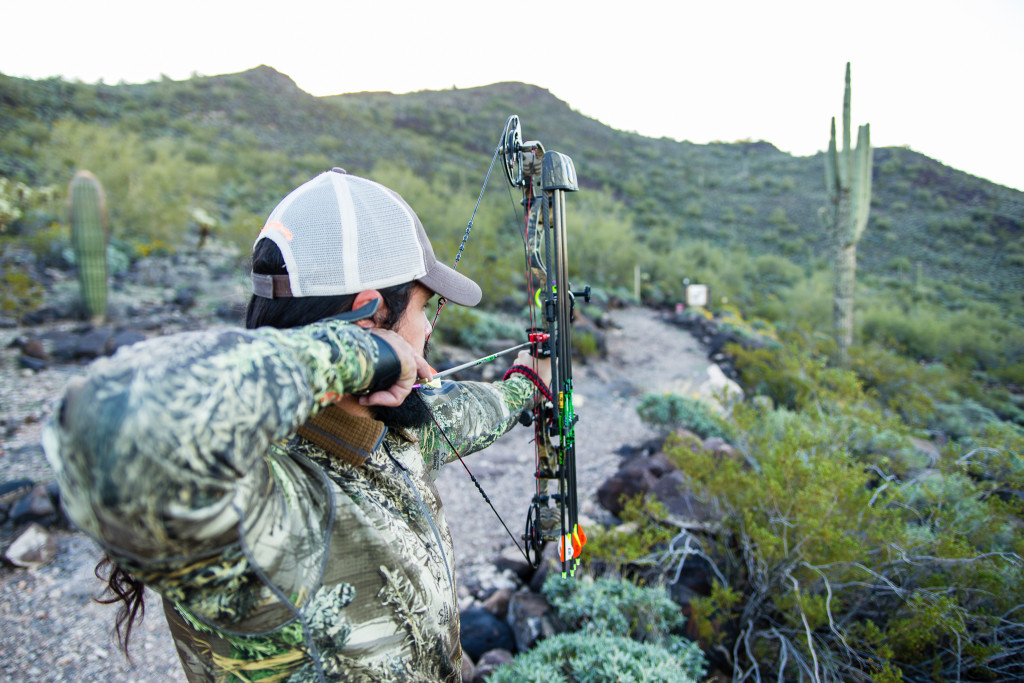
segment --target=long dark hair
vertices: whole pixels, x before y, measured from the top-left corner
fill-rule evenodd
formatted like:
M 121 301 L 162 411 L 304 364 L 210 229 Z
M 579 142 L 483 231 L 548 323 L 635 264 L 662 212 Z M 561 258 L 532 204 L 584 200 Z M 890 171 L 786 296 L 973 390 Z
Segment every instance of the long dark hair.
M 137 618 L 141 621 L 145 613 L 144 591 L 145 587 L 143 583 L 137 580 L 107 555 L 104 555 L 93 571 L 95 576 L 107 584 L 103 593 L 93 598 L 97 603 L 104 604 L 121 603 L 115 619 L 115 627 L 119 642 L 130 662 L 131 660 L 128 649 L 131 633 Z
M 246 308 L 245 325 L 250 329 L 267 326 L 285 329 L 306 325 L 351 310 L 356 294 L 269 299 L 252 295 Z M 100 604 L 121 603 L 114 622 L 119 643 L 130 661 L 128 651 L 129 639 L 137 618 L 141 621 L 145 613 L 144 584 L 105 554 L 94 570 L 95 575 L 107 584 L 102 594 L 93 599 Z M 382 296 L 384 306 L 376 324 L 386 329 L 392 329 L 404 314 L 413 290 L 413 282 L 378 290 Z M 261 274 L 287 274 L 284 259 L 276 245 L 271 240 L 263 239 L 256 246 L 252 255 L 251 267 L 253 272 Z

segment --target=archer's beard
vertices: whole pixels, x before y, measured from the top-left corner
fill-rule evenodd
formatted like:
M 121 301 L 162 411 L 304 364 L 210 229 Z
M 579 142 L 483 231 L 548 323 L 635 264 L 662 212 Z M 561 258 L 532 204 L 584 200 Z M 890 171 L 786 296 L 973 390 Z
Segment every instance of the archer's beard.
M 404 429 L 415 428 L 431 424 L 433 415 L 417 391 L 410 393 L 402 404 L 396 407 L 373 406 L 373 416 L 389 427 Z

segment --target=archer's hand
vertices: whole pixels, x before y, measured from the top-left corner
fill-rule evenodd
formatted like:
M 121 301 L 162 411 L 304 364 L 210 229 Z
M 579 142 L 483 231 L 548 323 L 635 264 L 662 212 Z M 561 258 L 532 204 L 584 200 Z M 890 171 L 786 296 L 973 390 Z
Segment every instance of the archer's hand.
M 550 357 L 534 358 L 528 349 L 524 349 L 518 353 L 515 362 L 516 365 L 522 365 L 535 370 L 546 385 L 550 386 L 551 378 L 551 361 Z
M 401 364 L 401 370 L 398 380 L 390 387 L 359 398 L 360 405 L 367 406 L 378 405 L 388 407 L 396 407 L 403 403 L 411 391 L 418 377 L 429 377 L 433 376 L 433 371 L 423 356 L 414 349 L 405 339 L 395 332 L 379 328 L 373 328 L 370 333 L 378 336 L 393 349 Z

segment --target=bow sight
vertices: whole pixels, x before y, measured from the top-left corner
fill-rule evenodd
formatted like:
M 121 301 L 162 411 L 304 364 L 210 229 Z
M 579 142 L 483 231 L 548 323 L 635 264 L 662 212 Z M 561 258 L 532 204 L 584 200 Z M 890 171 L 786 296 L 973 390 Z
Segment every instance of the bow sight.
M 563 575 L 574 574 L 586 536 L 579 524 L 575 454 L 575 426 L 578 419 L 573 404 L 571 325 L 576 295 L 590 301 L 590 287 L 580 292 L 571 292 L 568 271 L 565 193 L 578 191 L 576 172 L 571 158 L 558 152 L 546 152 L 539 141 L 523 141 L 519 116 L 513 115 L 507 120 L 496 154 L 500 156 L 508 184 L 522 191 L 525 216 L 523 235 L 528 271 L 528 301 L 538 300 L 543 312 L 542 324 L 550 339 L 552 373 L 551 400 L 539 399 L 528 421 L 535 429 L 537 487 L 527 517 L 524 539 L 529 562 L 535 567 L 539 565 L 544 544 L 558 540 Z M 552 482 L 557 482 L 557 493 L 549 490 Z M 540 327 L 531 319 L 532 329 Z

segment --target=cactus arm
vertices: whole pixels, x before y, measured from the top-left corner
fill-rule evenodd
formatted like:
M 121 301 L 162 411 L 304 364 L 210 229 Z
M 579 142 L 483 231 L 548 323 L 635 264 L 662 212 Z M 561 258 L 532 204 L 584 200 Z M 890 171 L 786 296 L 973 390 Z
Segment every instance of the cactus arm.
M 846 68 L 844 94 L 843 117 L 843 148 L 842 150 L 845 176 L 842 180 L 844 187 L 849 187 L 852 182 L 854 170 L 854 160 L 851 150 L 851 78 L 850 63 L 847 61 Z
M 839 188 L 838 181 L 839 174 L 838 169 L 838 163 L 836 139 L 836 124 L 835 117 L 832 117 L 831 126 L 831 133 L 829 145 L 825 158 L 825 180 L 826 188 L 833 203 L 835 202 Z
M 857 171 L 855 191 L 853 195 L 854 205 L 853 241 L 858 242 L 867 224 L 871 201 L 873 151 L 870 144 L 870 124 L 865 124 L 859 127 L 857 146 L 855 155 Z

